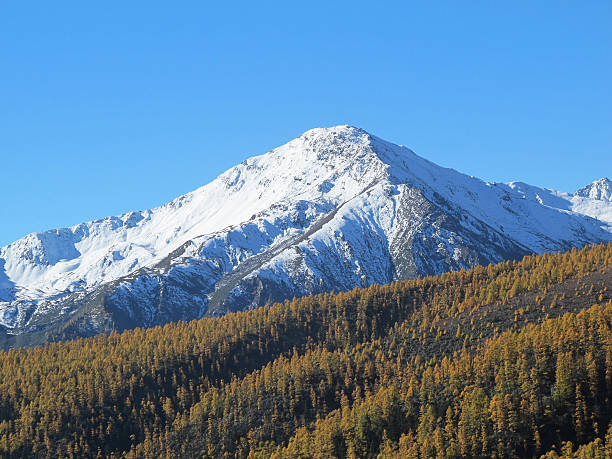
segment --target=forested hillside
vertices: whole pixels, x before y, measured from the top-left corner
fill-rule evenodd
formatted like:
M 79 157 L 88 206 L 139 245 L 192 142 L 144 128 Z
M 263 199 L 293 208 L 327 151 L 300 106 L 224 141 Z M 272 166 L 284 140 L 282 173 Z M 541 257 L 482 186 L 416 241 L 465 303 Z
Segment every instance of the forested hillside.
M 609 457 L 612 440 L 612 318 L 612 245 L 599 245 L 565 253 L 537 256 L 448 274 L 336 294 L 317 295 L 227 316 L 54 344 L 0 353 L 0 456 L 5 457 L 364 457 L 573 457 Z

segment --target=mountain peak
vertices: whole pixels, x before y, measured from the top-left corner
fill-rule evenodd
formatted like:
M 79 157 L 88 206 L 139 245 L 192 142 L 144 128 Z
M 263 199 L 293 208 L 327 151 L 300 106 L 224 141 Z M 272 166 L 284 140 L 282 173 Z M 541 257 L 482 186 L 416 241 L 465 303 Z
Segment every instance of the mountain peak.
M 372 136 L 364 130 L 360 128 L 348 125 L 338 125 L 336 126 L 310 129 L 289 143 L 296 142 L 300 144 L 305 144 L 314 149 L 328 149 L 341 144 L 366 145 L 370 143 Z
M 302 134 L 300 137 L 304 137 L 311 138 L 315 137 L 342 136 L 353 136 L 358 137 L 364 135 L 369 135 L 366 131 L 361 128 L 355 126 L 349 125 L 343 124 L 345 125 L 339 125 L 327 127 L 321 127 L 310 129 Z
M 596 180 L 590 184 L 576 191 L 573 195 L 594 199 L 608 201 L 612 201 L 612 181 L 606 177 Z
M 302 174 L 309 176 L 317 173 L 316 169 L 328 176 L 330 169 L 343 170 L 352 165 L 371 162 L 376 156 L 373 146 L 375 138 L 361 128 L 347 125 L 334 126 L 310 129 L 291 141 L 265 154 L 251 159 L 263 166 L 268 160 L 272 162 L 269 166 L 274 175 L 287 173 L 294 174 Z
M 408 159 L 413 160 L 417 157 L 415 153 L 403 146 L 391 143 L 377 137 L 359 127 L 348 125 L 338 125 L 336 126 L 310 129 L 295 139 L 275 150 L 284 150 L 299 154 L 300 156 L 311 155 L 310 160 L 321 161 L 327 164 L 341 162 L 345 164 L 346 162 L 354 164 L 367 162 L 371 165 L 375 162 L 380 166 L 391 166 L 395 170 L 401 163 L 405 167 L 404 161 Z

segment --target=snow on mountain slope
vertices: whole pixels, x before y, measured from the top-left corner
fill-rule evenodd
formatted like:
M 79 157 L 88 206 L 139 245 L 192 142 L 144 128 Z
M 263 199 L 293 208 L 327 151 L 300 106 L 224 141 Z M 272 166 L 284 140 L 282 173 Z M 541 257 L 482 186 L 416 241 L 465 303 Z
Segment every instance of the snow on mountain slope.
M 0 255 L 6 262 L 4 269 L 9 278 L 22 287 L 22 296 L 32 298 L 73 290 L 118 278 L 167 255 L 185 242 L 197 236 L 213 233 L 248 220 L 251 216 L 285 200 L 316 199 L 336 204 L 355 194 L 363 182 L 371 181 L 381 171 L 366 166 L 364 140 L 356 135 L 354 142 L 346 143 L 346 150 L 304 150 L 300 141 L 294 141 L 266 155 L 252 158 L 224 173 L 211 183 L 158 208 L 141 212 L 134 212 L 64 229 L 31 234 L 0 250 Z M 330 188 L 324 191 L 318 190 L 317 185 Z
M 576 197 L 591 198 L 590 199 L 612 202 L 612 182 L 607 178 L 602 178 L 595 181 L 591 184 L 575 192 L 574 195 Z
M 69 327 L 75 337 L 114 328 L 145 326 L 253 307 L 270 301 L 329 290 L 340 290 L 473 266 L 523 255 L 612 240 L 612 206 L 609 181 L 603 179 L 570 195 L 515 182 L 507 184 L 489 183 L 431 163 L 406 148 L 391 144 L 349 125 L 312 130 L 269 153 L 249 159 L 225 172 L 212 182 L 161 207 L 28 236 L 0 249 L 0 322 L 9 334 L 56 333 Z
M 572 210 L 577 213 L 590 216 L 598 219 L 612 226 L 612 182 L 607 178 L 602 178 L 583 188 L 577 191 L 571 196 Z

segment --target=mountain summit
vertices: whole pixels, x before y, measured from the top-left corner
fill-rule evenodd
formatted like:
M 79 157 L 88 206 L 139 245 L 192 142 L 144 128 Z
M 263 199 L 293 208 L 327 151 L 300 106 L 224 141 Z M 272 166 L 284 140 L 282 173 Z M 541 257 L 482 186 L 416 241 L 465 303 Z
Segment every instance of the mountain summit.
M 595 181 L 591 184 L 577 191 L 576 191 L 575 195 L 589 198 L 599 200 L 612 201 L 612 182 L 607 178 L 602 178 Z
M 612 240 L 612 209 L 608 182 L 598 181 L 572 195 L 519 183 L 490 183 L 436 165 L 420 157 L 407 148 L 384 141 L 354 126 L 313 129 L 266 154 L 248 159 L 217 177 L 214 181 L 163 206 L 42 233 L 34 233 L 0 249 L 0 323 L 7 346 L 36 343 L 64 337 L 85 336 L 104 331 L 154 325 L 251 308 L 292 297 L 333 290 L 338 291 L 517 258 L 529 253 L 561 250 L 590 243 Z

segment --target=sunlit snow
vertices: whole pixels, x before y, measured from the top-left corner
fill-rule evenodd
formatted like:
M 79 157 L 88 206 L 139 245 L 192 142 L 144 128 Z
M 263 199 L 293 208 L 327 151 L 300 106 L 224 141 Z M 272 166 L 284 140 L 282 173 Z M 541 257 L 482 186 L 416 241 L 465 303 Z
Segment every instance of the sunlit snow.
M 331 279 L 340 284 L 336 289 L 347 289 L 352 285 L 394 280 L 389 251 L 397 250 L 425 224 L 430 202 L 455 211 L 463 229 L 471 234 L 483 234 L 483 224 L 526 252 L 541 252 L 612 239 L 612 197 L 610 180 L 601 179 L 573 194 L 549 190 L 521 183 L 489 183 L 431 163 L 406 148 L 383 141 L 353 126 L 313 129 L 294 140 L 263 155 L 253 157 L 223 173 L 212 182 L 161 207 L 85 223 L 73 227 L 32 234 L 0 249 L 0 324 L 13 328 L 19 319 L 18 302 L 33 302 L 87 289 L 119 279 L 142 268 L 157 266 L 165 259 L 188 266 L 190 257 L 209 262 L 198 268 L 220 276 L 235 269 L 254 255 L 268 253 L 262 263 L 245 276 L 274 276 L 290 285 L 296 284 L 295 276 L 324 287 Z M 436 251 L 451 262 L 450 268 L 464 266 L 465 242 L 460 234 L 434 225 L 429 236 L 435 239 Z M 335 264 L 342 264 L 350 276 L 334 277 Z M 209 273 L 211 287 L 220 279 Z

